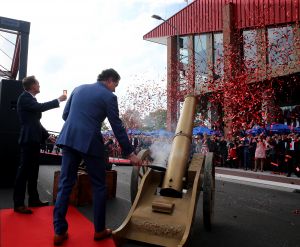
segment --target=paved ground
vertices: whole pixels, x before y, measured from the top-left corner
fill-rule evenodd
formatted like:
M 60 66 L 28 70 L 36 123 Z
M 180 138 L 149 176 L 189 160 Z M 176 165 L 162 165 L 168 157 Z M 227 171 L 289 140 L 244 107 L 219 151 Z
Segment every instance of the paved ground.
M 216 169 L 216 178 L 222 180 L 239 183 L 260 186 L 267 188 L 275 189 L 280 190 L 287 191 L 296 192 L 300 190 L 300 178 L 293 174 L 291 177 L 288 177 L 284 174 L 278 175 L 280 174 L 274 174 L 272 171 L 256 172 L 250 170 L 244 171 L 246 170 L 228 168 L 218 167 Z
M 189 246 L 194 247 L 204 246 L 209 247 L 235 247 L 239 246 L 250 247 L 300 247 L 300 236 L 299 232 L 300 226 L 300 197 L 298 185 L 299 178 L 294 177 L 290 178 L 271 174 L 267 172 L 261 174 L 248 171 L 225 169 L 227 168 L 217 168 L 217 173 L 215 211 L 215 218 L 213 230 L 210 232 L 206 232 L 203 227 L 202 220 L 202 199 L 201 194 L 198 202 L 194 225 L 191 234 L 191 240 Z M 118 172 L 117 197 L 107 201 L 107 225 L 115 230 L 121 224 L 128 213 L 130 206 L 129 195 L 130 167 L 114 167 Z M 39 181 L 39 188 L 42 199 L 52 200 L 53 172 L 60 168 L 57 166 L 41 166 Z M 12 207 L 12 189 L 0 189 L 0 208 L 7 208 Z M 86 217 L 92 220 L 92 206 L 77 207 Z M 147 246 L 140 243 L 135 243 L 129 242 L 124 247 L 139 246 Z M 266 176 L 276 177 L 276 181 L 268 180 Z M 287 187 L 281 186 L 284 183 Z

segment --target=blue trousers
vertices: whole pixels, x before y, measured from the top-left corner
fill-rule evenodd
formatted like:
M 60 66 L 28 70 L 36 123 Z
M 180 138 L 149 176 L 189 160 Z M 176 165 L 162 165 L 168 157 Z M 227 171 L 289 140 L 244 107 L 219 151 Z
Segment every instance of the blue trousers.
M 55 205 L 54 210 L 54 221 L 53 219 L 55 234 L 62 234 L 68 230 L 68 224 L 66 220 L 66 216 L 68 208 L 69 197 L 71 193 L 73 186 L 77 179 L 77 173 L 78 167 L 82 159 L 83 159 L 87 167 L 87 169 L 92 186 L 93 190 L 93 201 L 94 223 L 94 227 L 97 232 L 104 230 L 105 228 L 106 200 L 106 183 L 105 178 L 106 174 L 105 167 L 105 162 L 103 158 L 99 157 L 92 156 L 79 152 L 71 148 L 64 146 L 62 152 L 63 156 L 57 196 Z
M 243 154 L 244 164 L 244 169 L 248 169 L 252 168 L 250 166 L 250 152 L 248 150 L 244 150 Z

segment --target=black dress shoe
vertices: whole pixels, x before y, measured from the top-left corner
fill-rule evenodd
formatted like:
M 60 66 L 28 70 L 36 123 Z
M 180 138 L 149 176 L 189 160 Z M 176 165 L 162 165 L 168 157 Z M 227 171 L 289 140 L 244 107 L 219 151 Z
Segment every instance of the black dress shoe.
M 20 206 L 18 207 L 14 207 L 14 212 L 20 213 L 23 214 L 32 214 L 33 213 L 32 210 L 31 210 L 28 208 L 24 206 Z
M 49 206 L 49 202 L 47 201 L 41 202 L 43 201 L 38 200 L 36 201 L 28 201 L 28 206 L 31 207 L 38 207 Z
M 97 241 L 110 237 L 112 234 L 112 230 L 108 228 L 105 228 L 103 231 L 99 232 L 95 232 L 94 235 L 94 240 Z
M 54 237 L 53 242 L 55 246 L 59 246 L 62 245 L 64 241 L 68 239 L 68 233 L 66 232 L 62 234 L 55 234 Z

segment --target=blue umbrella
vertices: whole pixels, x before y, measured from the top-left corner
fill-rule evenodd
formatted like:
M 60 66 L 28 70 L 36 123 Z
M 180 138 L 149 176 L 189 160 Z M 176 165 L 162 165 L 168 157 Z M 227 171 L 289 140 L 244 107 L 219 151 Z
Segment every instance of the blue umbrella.
M 171 137 L 174 136 L 174 133 L 163 129 L 159 129 L 161 130 L 158 130 L 158 135 L 161 136 Z
M 266 129 L 272 134 L 287 134 L 291 132 L 290 128 L 286 125 L 285 124 L 281 124 L 275 123 L 277 124 L 271 124 L 271 126 L 267 126 Z
M 262 133 L 266 133 L 266 130 L 260 126 L 258 125 L 254 125 L 252 128 L 246 131 L 247 134 L 250 134 L 254 136 L 259 135 Z
M 215 135 L 220 136 L 224 136 L 224 133 L 222 131 L 218 130 L 214 130 L 213 133 Z
M 296 129 L 295 127 L 293 131 L 298 134 L 300 134 L 300 127 L 296 127 Z
M 144 131 L 140 134 L 147 136 L 151 136 L 151 131 Z
M 111 130 L 106 130 L 108 131 L 103 131 L 102 134 L 105 135 L 113 135 L 113 131 Z
M 154 136 L 161 136 L 170 137 L 174 136 L 174 133 L 163 129 L 158 129 L 160 130 L 154 130 L 148 133 L 151 135 Z
M 198 126 L 194 128 L 193 129 L 193 135 L 201 135 L 199 134 L 203 135 L 204 134 L 211 135 L 215 134 L 213 133 L 215 132 L 207 127 L 203 126 Z
M 140 130 L 136 129 L 128 129 L 127 132 L 128 134 L 135 135 L 140 135 L 142 132 Z

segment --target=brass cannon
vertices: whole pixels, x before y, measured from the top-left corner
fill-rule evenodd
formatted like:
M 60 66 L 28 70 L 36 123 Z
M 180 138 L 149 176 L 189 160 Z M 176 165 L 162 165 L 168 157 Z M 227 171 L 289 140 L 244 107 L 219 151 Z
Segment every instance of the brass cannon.
M 172 143 L 170 153 L 167 160 L 167 165 L 165 171 L 161 169 L 155 169 L 157 166 L 152 164 L 151 153 L 147 150 L 142 150 L 138 155 L 145 161 L 146 166 L 133 168 L 131 180 L 131 190 L 132 206 L 127 216 L 122 224 L 113 232 L 113 236 L 117 243 L 121 243 L 125 240 L 133 240 L 161 246 L 187 246 L 188 241 L 193 223 L 200 191 L 203 191 L 203 220 L 205 229 L 210 230 L 212 225 L 214 204 L 215 180 L 215 173 L 213 163 L 213 153 L 207 153 L 206 155 L 196 154 L 190 155 L 192 137 L 192 133 L 196 104 L 196 98 L 193 96 L 186 96 L 183 107 Z

